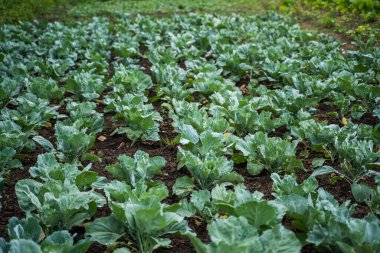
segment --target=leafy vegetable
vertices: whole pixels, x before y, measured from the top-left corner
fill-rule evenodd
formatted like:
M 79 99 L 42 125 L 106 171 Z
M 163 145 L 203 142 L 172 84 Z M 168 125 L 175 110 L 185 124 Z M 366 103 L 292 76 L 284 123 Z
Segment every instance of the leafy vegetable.
M 40 128 L 50 119 L 59 117 L 57 110 L 59 106 L 50 107 L 48 100 L 38 98 L 38 97 L 30 93 L 27 93 L 22 96 L 19 96 L 16 100 L 18 105 L 16 110 L 5 108 L 1 111 L 0 119 L 12 121 L 18 124 L 26 132 L 36 130 Z
M 145 252 L 149 253 L 160 247 L 170 247 L 170 239 L 166 238 L 162 238 L 163 234 L 184 233 L 188 231 L 187 222 L 179 215 L 170 211 L 166 211 L 166 207 L 159 202 L 168 195 L 166 191 L 166 195 L 156 194 L 156 191 L 146 192 L 146 186 L 142 185 L 145 189 L 140 194 L 136 194 L 139 189 L 134 190 L 127 195 L 125 201 L 113 201 L 109 204 L 113 214 L 107 217 L 97 219 L 87 227 L 86 232 L 89 235 L 95 240 L 102 244 L 109 245 L 115 243 L 118 239 L 122 238 L 133 241 L 140 252 Z M 119 188 L 116 190 L 124 190 Z
M 375 216 L 369 215 L 362 219 L 353 218 L 354 207 L 349 205 L 347 201 L 341 205 L 328 193 L 322 189 L 319 189 L 317 198 L 307 197 L 309 198 L 294 194 L 278 197 L 277 201 L 286 207 L 287 213 L 293 220 L 292 224 L 299 230 L 307 233 L 307 242 L 315 245 L 319 249 L 340 252 L 345 252 L 348 250 L 358 252 L 362 252 L 373 251 L 379 247 L 380 230 L 379 221 Z
M 60 159 L 70 163 L 79 163 L 81 158 L 93 145 L 96 137 L 94 133 L 87 134 L 87 128 L 79 129 L 84 122 L 82 121 L 80 122 L 74 122 L 74 125 L 66 125 L 65 123 L 57 122 L 55 126 L 55 132 L 57 143 L 57 151 L 54 147 L 52 143 L 41 136 L 36 136 L 32 139 L 48 150 L 50 152 L 54 151 Z
M 0 108 L 2 108 L 6 105 L 15 97 L 20 94 L 20 88 L 21 88 L 18 82 L 15 80 L 8 77 L 4 77 L 0 83 Z
M 133 158 L 123 155 L 119 156 L 118 159 L 119 163 L 112 165 L 106 167 L 106 170 L 117 179 L 125 182 L 134 187 L 140 181 L 144 182 L 152 179 L 153 176 L 159 172 L 165 166 L 166 162 L 164 158 L 160 156 L 150 157 L 145 151 L 138 150 L 135 154 Z
M 93 191 L 83 191 L 91 186 L 92 183 L 96 181 L 97 177 L 96 173 L 89 171 L 90 166 L 81 171 L 74 165 L 68 164 L 61 164 L 56 161 L 53 153 L 49 154 L 39 155 L 38 159 L 37 166 L 30 169 L 30 174 L 38 180 L 30 179 L 22 179 L 16 183 L 16 193 L 19 205 L 28 217 L 36 217 L 43 226 L 45 231 L 50 233 L 58 229 L 69 229 L 75 225 L 79 225 L 85 220 L 91 218 L 95 213 L 98 207 L 102 206 L 105 202 L 104 198 L 100 194 Z
M 212 242 L 206 245 L 199 239 L 192 235 L 189 236 L 195 248 L 198 253 L 225 252 L 223 251 L 234 252 L 284 252 L 300 252 L 301 248 L 301 244 L 294 234 L 280 225 L 278 225 L 272 229 L 267 230 L 260 235 L 259 231 L 249 223 L 247 219 L 243 217 L 233 217 L 233 216 L 226 219 L 218 219 L 211 224 L 208 231 Z
M 121 95 L 121 96 L 126 93 L 141 93 L 143 94 L 149 89 L 153 86 L 153 83 L 150 76 L 145 74 L 141 70 L 135 69 L 128 69 L 122 65 L 118 65 L 115 70 L 115 74 L 112 78 L 113 88 L 115 93 Z
M 194 129 L 199 133 L 201 133 L 209 129 L 215 132 L 222 133 L 228 130 L 229 124 L 227 120 L 220 114 L 214 113 L 213 117 L 209 117 L 207 111 L 205 107 L 198 109 L 198 103 L 191 103 L 184 101 L 180 101 L 173 99 L 171 102 L 173 106 L 165 104 L 169 107 L 169 117 L 173 118 L 174 122 L 173 125 L 177 132 L 182 133 L 185 128 L 189 128 L 188 125 Z
M 327 152 L 332 159 L 334 154 L 333 152 L 334 150 L 334 139 L 338 132 L 339 128 L 337 125 L 328 125 L 324 123 L 319 123 L 314 120 L 307 120 L 299 122 L 299 126 L 292 126 L 291 129 L 292 135 L 296 136 L 299 140 L 306 140 L 310 142 L 315 150 L 323 150 Z
M 49 235 L 45 239 L 42 229 L 35 218 L 28 218 L 21 220 L 13 217 L 9 220 L 8 229 L 9 236 L 11 241 L 7 242 L 2 238 L 0 238 L 0 248 L 1 252 L 8 253 L 17 252 L 46 253 L 53 252 L 68 253 L 70 252 L 79 253 L 87 251 L 93 242 L 87 238 L 74 243 L 74 236 L 71 236 L 68 231 L 57 231 Z
M 200 189 L 210 189 L 217 184 L 220 184 L 226 182 L 243 182 L 243 177 L 237 173 L 233 171 L 233 162 L 228 160 L 225 156 L 217 156 L 211 152 L 207 155 L 203 156 L 198 156 L 189 151 L 183 150 L 182 148 L 178 148 L 181 155 L 180 168 L 184 165 L 190 173 L 193 178 L 195 184 L 196 185 L 192 187 L 197 187 Z
M 19 125 L 11 121 L 0 121 L 0 177 L 6 174 L 10 170 L 16 168 L 20 168 L 22 165 L 20 161 L 16 158 L 16 154 L 24 149 L 24 147 L 27 147 L 29 142 L 28 139 L 28 134 L 24 133 Z
M 74 125 L 80 129 L 85 129 L 87 133 L 92 134 L 100 133 L 103 129 L 104 121 L 103 115 L 95 111 L 96 104 L 92 102 L 84 102 L 80 103 L 72 102 L 67 105 L 67 109 L 70 113 L 70 118 L 64 122 L 68 125 Z
M 51 78 L 47 79 L 40 77 L 36 77 L 31 80 L 29 85 L 28 86 L 28 91 L 38 97 L 38 98 L 51 100 L 54 99 L 61 99 L 63 95 L 63 89 L 59 87 L 56 81 L 52 79 Z
M 3 25 L 0 30 L 0 179 L 9 179 L 11 170 L 28 164 L 29 152 L 35 148 L 34 140 L 50 152 L 39 157 L 36 165 L 28 169 L 32 178 L 19 181 L 15 187 L 20 207 L 25 211 L 26 220 L 12 220 L 10 242 L 0 239 L 0 252 L 85 252 L 92 239 L 107 245 L 107 251 L 121 252 L 152 252 L 161 246 L 168 247 L 173 233 L 189 236 L 198 252 L 299 252 L 302 245 L 323 252 L 379 252 L 379 220 L 372 214 L 360 219 L 367 204 L 370 213 L 378 214 L 378 187 L 369 183 L 379 171 L 380 119 L 380 76 L 379 67 L 380 51 L 371 40 L 356 43 L 357 50 L 348 50 L 334 38 L 304 30 L 290 19 L 269 12 L 263 15 L 222 15 L 196 14 L 162 17 L 117 14 L 113 18 L 97 17 L 67 24 L 37 21 Z M 121 154 L 116 162 L 100 149 L 115 143 L 105 127 L 130 139 L 132 144 L 168 155 L 171 148 L 177 149 L 178 174 L 169 176 L 174 161 L 160 178 L 176 176 L 176 181 L 170 190 L 160 182 L 152 181 L 165 165 L 163 157 L 152 157 L 138 150 L 133 158 Z M 316 176 L 333 172 L 331 182 L 343 177 L 349 182 L 356 202 L 361 203 L 359 212 L 353 214 L 355 205 L 338 202 L 317 185 Z M 267 169 L 273 175 L 273 199 L 264 198 L 263 193 L 250 191 L 241 184 L 243 177 L 233 170 L 236 163 L 241 167 L 246 161 L 249 173 L 256 175 Z M 116 180 L 111 181 L 97 175 L 84 160 L 100 161 L 91 148 L 98 143 L 97 154 L 102 155 L 108 171 Z M 186 225 L 186 218 L 197 226 L 200 218 L 210 233 L 210 243 L 200 242 Z M 78 240 L 62 229 L 77 230 L 76 226 L 86 227 L 90 239 Z M 96 209 L 105 204 L 106 198 L 113 215 L 92 220 Z M 295 175 L 296 169 L 303 169 L 302 160 L 314 174 L 302 182 Z M 112 115 L 113 125 L 105 124 L 101 104 L 107 105 L 104 112 Z M 129 143 L 118 143 L 114 148 L 131 151 Z M 171 144 L 160 148 L 145 141 L 157 141 L 161 138 L 161 144 Z M 67 115 L 59 115 L 58 105 L 66 107 Z M 52 123 L 56 133 L 43 139 L 49 132 Z M 96 134 L 103 132 L 98 139 L 101 143 L 95 142 Z M 328 3 L 323 0 L 317 0 L 315 5 Z M 356 1 L 352 6 L 359 6 L 364 1 Z M 347 3 L 339 4 L 355 11 Z M 367 9 L 378 7 L 367 3 Z
M 345 175 L 347 179 L 351 182 L 356 182 L 362 178 L 363 176 L 367 174 L 369 169 L 368 165 L 373 162 L 380 158 L 380 151 L 374 151 L 373 148 L 374 146 L 372 141 L 363 141 L 351 140 L 348 138 L 341 142 L 338 140 L 335 141 L 335 147 L 339 154 L 339 159 L 341 164 L 341 168 Z
M 0 213 L 2 209 L 2 206 L 1 201 L 4 189 L 4 178 L 2 177 L 0 177 Z
M 239 141 L 236 145 L 236 149 L 242 152 L 244 156 L 248 157 L 247 169 L 250 174 L 254 175 L 258 175 L 265 169 L 273 173 L 283 171 L 289 173 L 293 172 L 297 168 L 303 168 L 301 161 L 297 160 L 295 154 L 298 141 L 289 142 L 277 137 L 270 138 L 265 134 L 261 132 L 258 132 L 253 135 L 246 136 L 244 140 Z
M 351 184 L 355 184 L 366 175 L 369 173 L 371 163 L 376 161 L 380 155 L 380 151 L 374 152 L 373 149 L 373 141 L 365 141 L 351 140 L 347 138 L 341 142 L 336 137 L 335 146 L 339 153 L 339 158 L 341 167 L 340 171 L 330 166 L 323 166 L 314 171 L 312 175 L 319 175 L 335 173 L 346 180 Z
M 154 110 L 152 104 L 145 104 L 147 98 L 142 95 L 126 94 L 122 100 L 115 102 L 114 107 L 115 105 L 116 114 L 113 118 L 114 121 L 119 121 L 124 122 L 125 126 L 117 128 L 114 133 L 122 134 L 125 133 L 130 140 L 131 138 L 133 144 L 139 139 L 146 140 L 155 141 L 159 140 L 159 126 L 158 122 L 162 121 L 160 114 Z
M 88 72 L 80 72 L 67 79 L 65 89 L 79 99 L 84 100 L 84 99 L 88 100 L 92 100 L 98 98 L 105 88 L 107 86 L 103 82 L 101 76 Z
M 375 180 L 377 184 L 378 185 L 374 188 L 369 187 L 367 184 L 363 183 L 355 183 L 351 185 L 351 190 L 354 197 L 357 202 L 367 204 L 373 213 L 379 214 L 380 212 L 380 176 L 376 176 Z
M 318 185 L 318 181 L 313 177 L 312 176 L 303 181 L 301 184 L 298 184 L 294 175 L 285 175 L 282 179 L 277 173 L 273 173 L 271 176 L 273 183 L 272 187 L 275 192 L 273 195 L 276 197 L 284 195 L 296 194 L 302 196 L 308 196 L 308 194 L 311 194 L 317 189 Z

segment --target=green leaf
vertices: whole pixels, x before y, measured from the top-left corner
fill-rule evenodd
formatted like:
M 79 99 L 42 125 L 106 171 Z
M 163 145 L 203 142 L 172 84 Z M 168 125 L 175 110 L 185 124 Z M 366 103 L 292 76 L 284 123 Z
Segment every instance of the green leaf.
M 191 194 L 191 198 L 190 202 L 199 210 L 202 211 L 207 203 L 209 203 L 211 199 L 211 195 L 209 191 L 207 190 L 201 190 L 199 191 L 195 191 Z
M 380 162 L 373 162 L 375 163 L 370 163 L 366 166 L 370 169 L 374 169 L 372 170 L 379 171 L 380 173 Z
M 306 149 L 305 149 L 300 152 L 300 156 L 305 157 L 303 158 L 308 158 L 309 154 L 309 151 Z
M 9 249 L 9 250 L 5 252 L 9 253 L 42 253 L 42 252 L 38 244 L 33 241 L 29 240 L 22 239 L 18 240 L 13 240 L 10 242 Z
M 340 174 L 339 176 L 334 176 L 330 178 L 329 179 L 329 184 L 333 184 L 331 185 L 337 184 L 335 183 L 343 178 Z
M 287 211 L 287 215 L 294 218 L 300 219 L 303 225 L 304 226 L 309 214 L 309 206 L 308 199 L 305 197 L 299 195 L 293 194 L 292 195 L 288 195 L 282 196 L 277 197 L 276 201 L 286 207 Z
M 256 229 L 251 225 L 248 222 L 244 217 L 233 217 L 233 216 L 226 219 L 218 219 L 213 222 L 210 226 L 208 231 L 212 242 L 207 245 L 205 244 L 195 236 L 191 234 L 186 235 L 190 238 L 193 245 L 198 253 L 226 252 L 235 253 L 244 252 L 248 252 L 257 253 L 263 250 L 262 246 L 259 240 L 259 235 Z
M 43 137 L 41 136 L 34 136 L 33 139 L 35 141 L 39 144 L 49 152 L 51 152 L 55 151 L 55 149 L 52 143 Z
M 276 225 L 273 229 L 264 231 L 264 233 L 260 236 L 260 240 L 264 246 L 264 252 L 268 253 L 275 252 L 281 253 L 294 252 L 300 252 L 302 247 L 301 242 L 297 238 L 294 233 L 286 229 L 281 225 Z
M 189 143 L 194 143 L 194 144 L 198 143 L 199 139 L 199 136 L 197 132 L 194 128 L 194 127 L 190 125 L 185 124 L 181 127 L 180 131 L 181 135 L 180 143 L 183 145 L 185 145 Z
M 124 248 L 119 248 L 113 251 L 113 253 L 131 253 L 131 252 L 128 248 L 122 247 Z
M 38 198 L 38 194 L 42 186 L 42 184 L 35 181 L 31 179 L 22 179 L 17 182 L 15 188 L 17 199 L 20 207 L 23 211 L 28 212 L 35 210 L 37 208 L 41 208 L 42 204 Z
M 281 180 L 281 177 L 276 173 L 272 173 L 271 178 L 273 181 L 272 189 L 276 192 L 271 195 L 277 196 L 295 194 L 303 196 L 308 196 L 309 194 L 314 192 L 318 186 L 318 181 L 314 178 L 316 177 L 310 177 L 305 180 L 300 184 L 298 184 L 296 179 L 297 179 L 295 175 L 285 175 Z
M 98 242 L 105 245 L 111 245 L 124 235 L 124 224 L 118 220 L 115 216 L 111 215 L 112 216 L 98 218 L 94 220 L 91 224 L 86 227 L 86 234 Z
M 93 242 L 88 238 L 80 240 L 74 245 L 74 240 L 73 238 L 68 231 L 55 231 L 46 238 L 41 244 L 42 249 L 44 252 L 65 253 L 70 252 L 75 253 L 79 253 L 86 252 L 89 248 Z
M 280 223 L 281 219 L 282 219 L 281 215 L 277 209 L 273 206 L 268 203 L 269 202 L 263 201 L 258 202 L 256 201 L 249 201 L 251 202 L 244 203 L 236 207 L 235 210 L 236 215 L 242 216 L 246 217 L 251 224 L 258 229 L 263 225 L 270 226 L 274 226 Z
M 86 153 L 82 155 L 82 160 L 84 161 L 99 162 L 99 163 L 102 162 L 102 159 L 98 156 L 94 154 L 88 153 Z
M 259 175 L 264 169 L 264 165 L 256 163 L 249 161 L 247 163 L 247 169 L 250 175 L 254 175 L 252 176 Z
M 208 230 L 211 238 L 212 242 L 218 244 L 222 242 L 226 242 L 230 245 L 236 245 L 236 246 L 248 244 L 253 244 L 254 242 L 253 238 L 258 237 L 258 230 L 252 227 L 249 223 L 245 217 L 236 217 L 232 216 L 227 219 L 218 219 L 211 224 Z
M 97 173 L 92 171 L 83 171 L 77 176 L 75 180 L 75 184 L 76 184 L 78 188 L 83 189 L 84 189 L 87 187 L 88 187 L 97 180 Z
M 150 157 L 148 153 L 138 150 L 134 155 L 134 157 L 132 158 L 125 155 L 120 155 L 118 158 L 118 163 L 105 167 L 107 168 L 105 169 L 117 179 L 127 182 L 130 185 L 135 187 L 139 181 L 148 181 L 152 179 L 154 175 L 160 172 L 161 169 L 165 166 L 166 162 L 164 158 L 160 156 Z
M 358 104 L 354 104 L 351 109 L 351 112 L 352 118 L 357 119 L 357 120 L 361 118 L 367 111 L 368 110 L 364 107 Z
M 77 162 L 86 151 L 91 148 L 94 142 L 95 135 L 86 133 L 82 130 L 77 128 L 77 126 L 73 125 L 65 125 L 61 122 L 57 122 L 55 126 L 55 134 L 57 141 L 57 148 L 61 153 L 62 158 L 69 163 L 73 163 Z
M 337 173 L 340 174 L 339 172 L 330 166 L 323 166 L 319 168 L 312 173 L 311 176 L 315 177 L 317 176 L 329 174 L 333 173 Z
M 247 159 L 244 155 L 237 153 L 235 153 L 231 158 L 234 162 L 235 164 L 239 164 L 243 163 L 247 161 Z
M 312 167 L 314 168 L 323 166 L 323 165 L 325 161 L 325 159 L 323 158 L 314 158 L 312 161 Z
M 191 193 L 195 187 L 194 183 L 193 183 L 192 179 L 186 176 L 185 176 L 178 178 L 173 186 L 173 193 L 178 196 L 185 196 Z
M 355 183 L 351 185 L 351 190 L 354 197 L 357 202 L 361 203 L 370 200 L 372 193 L 372 189 L 367 185 L 362 183 L 362 184 Z
M 13 217 L 9 219 L 8 227 L 8 231 L 10 239 L 21 239 L 32 240 L 37 243 L 40 241 L 42 230 L 37 219 L 33 217 L 29 217 L 25 219 L 20 220 L 15 217 Z
M 28 87 L 28 91 L 40 98 L 47 99 L 58 99 L 62 98 L 63 90 L 63 89 L 58 87 L 57 81 L 56 81 L 52 79 L 51 78 L 47 79 L 41 77 L 37 77 L 32 79 Z
M 296 157 L 296 149 L 298 141 L 291 142 L 278 137 L 268 137 L 268 134 L 263 132 L 257 132 L 253 135 L 247 135 L 244 139 L 237 142 L 236 149 L 242 152 L 244 156 L 248 156 L 247 170 L 253 175 L 258 175 L 261 171 L 265 169 L 271 172 L 280 172 L 284 171 L 288 173 L 293 173 L 295 169 L 303 168 L 302 164 Z

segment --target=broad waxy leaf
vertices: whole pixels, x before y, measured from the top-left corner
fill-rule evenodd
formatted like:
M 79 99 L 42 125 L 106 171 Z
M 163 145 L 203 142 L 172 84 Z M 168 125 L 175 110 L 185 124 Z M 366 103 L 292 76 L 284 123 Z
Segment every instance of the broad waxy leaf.
M 135 154 L 133 158 L 124 155 L 118 156 L 119 163 L 106 167 L 106 170 L 111 174 L 117 179 L 127 182 L 130 186 L 136 186 L 136 183 L 141 180 L 146 181 L 151 180 L 154 175 L 156 174 L 165 166 L 166 162 L 164 158 L 159 156 L 153 157 L 149 157 L 149 155 L 143 151 L 138 150 Z
M 119 128 L 114 131 L 114 133 L 122 134 L 126 134 L 133 144 L 139 139 L 152 141 L 159 141 L 159 136 L 158 134 L 159 130 L 159 126 L 158 122 L 162 121 L 160 114 L 154 110 L 153 105 L 145 103 L 147 99 L 144 95 L 139 94 L 127 93 L 121 98 L 119 97 L 115 100 L 111 100 L 109 107 L 113 107 L 117 114 L 112 118 L 114 122 L 115 121 L 123 122 L 124 126 Z
M 160 203 L 160 199 L 154 194 L 147 192 L 147 187 L 145 190 L 136 195 L 138 189 L 129 192 L 129 197 L 122 202 L 111 201 L 110 205 L 113 215 L 109 217 L 96 219 L 93 224 L 89 226 L 87 233 L 95 238 L 94 239 L 104 244 L 110 244 L 125 234 L 135 242 L 140 252 L 150 252 L 160 247 L 168 247 L 170 244 L 170 239 L 161 238 L 162 235 L 180 232 L 186 233 L 188 230 L 187 224 L 183 217 L 174 212 L 163 209 L 163 205 Z
M 256 134 L 246 136 L 245 140 L 240 140 L 236 145 L 236 149 L 242 152 L 244 156 L 248 156 L 247 166 L 248 172 L 253 175 L 257 175 L 261 173 L 263 169 L 266 169 L 273 173 L 282 171 L 289 172 L 293 172 L 297 168 L 304 169 L 301 161 L 297 160 L 295 153 L 298 142 L 296 141 L 291 142 L 276 137 L 270 138 L 265 134 L 261 132 L 257 132 Z
M 299 252 L 301 249 L 301 244 L 293 233 L 280 225 L 278 225 L 272 229 L 266 230 L 261 236 L 255 227 L 250 224 L 244 217 L 237 218 L 232 216 L 226 219 L 218 219 L 212 223 L 209 229 L 210 238 L 212 242 L 209 244 L 205 244 L 196 237 L 190 234 L 188 235 L 197 252 L 202 253 L 219 253 L 227 251 L 230 252 L 246 252 L 244 253 L 253 252 Z
M 92 237 L 95 240 L 100 243 L 105 245 L 109 245 L 113 243 L 124 235 L 124 224 L 117 219 L 116 217 L 112 216 L 107 216 L 109 217 L 104 217 L 96 219 L 96 220 L 89 225 L 86 229 L 86 233 Z

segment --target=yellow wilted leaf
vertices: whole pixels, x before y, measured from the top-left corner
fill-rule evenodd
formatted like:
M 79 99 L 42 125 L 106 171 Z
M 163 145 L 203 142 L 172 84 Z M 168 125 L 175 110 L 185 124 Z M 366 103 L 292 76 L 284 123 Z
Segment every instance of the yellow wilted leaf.
M 45 239 L 46 237 L 45 232 L 44 234 L 43 230 L 40 236 L 40 239 L 41 241 Z
M 201 221 L 197 220 L 195 220 L 195 224 L 196 226 L 200 226 L 202 223 Z
M 224 132 L 224 137 L 225 139 L 229 137 L 231 134 L 231 133 L 226 132 L 225 134 Z
M 97 138 L 97 139 L 102 142 L 103 142 L 108 139 L 104 136 L 102 135 Z
M 203 105 L 209 103 L 209 100 L 206 99 L 202 101 L 202 103 Z
M 85 228 L 91 224 L 93 222 L 87 222 L 83 224 L 83 228 L 84 226 Z
M 121 142 L 117 149 L 120 149 L 125 146 L 125 142 Z
M 342 123 L 343 125 L 347 125 L 348 124 L 347 119 L 348 118 L 343 117 L 342 119 Z
M 226 215 L 221 215 L 220 218 L 223 219 L 227 219 L 229 217 Z

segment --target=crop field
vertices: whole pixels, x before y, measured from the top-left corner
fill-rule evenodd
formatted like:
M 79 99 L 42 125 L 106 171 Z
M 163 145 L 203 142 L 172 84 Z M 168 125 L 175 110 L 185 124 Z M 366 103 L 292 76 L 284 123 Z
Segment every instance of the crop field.
M 380 47 L 369 47 L 364 51 L 357 51 L 328 36 L 304 30 L 292 20 L 271 12 L 260 15 L 231 15 L 189 14 L 160 17 L 121 14 L 70 23 L 32 21 L 0 27 L 0 253 L 82 253 L 175 252 L 179 253 L 344 252 L 370 253 L 380 251 Z

